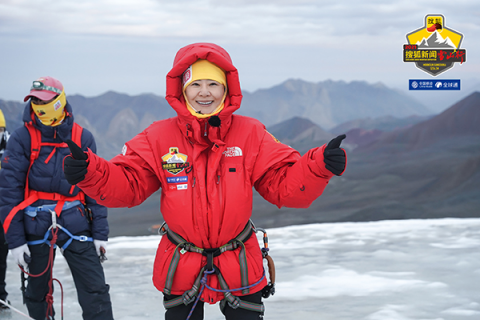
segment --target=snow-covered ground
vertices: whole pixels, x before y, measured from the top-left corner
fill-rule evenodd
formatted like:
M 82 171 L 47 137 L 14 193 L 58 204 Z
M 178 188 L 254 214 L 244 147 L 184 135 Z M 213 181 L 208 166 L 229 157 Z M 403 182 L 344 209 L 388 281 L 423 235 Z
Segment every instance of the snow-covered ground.
M 303 225 L 268 230 L 271 257 L 275 260 L 277 275 L 276 294 L 265 301 L 265 319 L 380 320 L 455 320 L 480 319 L 480 219 L 441 219 L 437 220 L 413 220 Z M 160 236 L 142 237 L 117 237 L 109 240 L 108 260 L 104 265 L 107 281 L 110 285 L 115 318 L 119 320 L 163 319 L 162 294 L 153 287 L 151 280 L 153 260 Z M 81 320 L 81 311 L 76 300 L 76 295 L 67 264 L 58 251 L 53 275 L 62 282 L 64 290 L 64 320 Z M 20 272 L 9 256 L 9 267 L 7 277 L 7 288 L 12 305 L 26 313 L 26 308 L 22 305 L 20 291 Z M 223 319 L 217 305 L 206 307 L 206 319 Z M 59 316 L 61 303 L 59 286 L 55 286 L 55 308 Z M 12 312 L 11 319 L 27 319 Z

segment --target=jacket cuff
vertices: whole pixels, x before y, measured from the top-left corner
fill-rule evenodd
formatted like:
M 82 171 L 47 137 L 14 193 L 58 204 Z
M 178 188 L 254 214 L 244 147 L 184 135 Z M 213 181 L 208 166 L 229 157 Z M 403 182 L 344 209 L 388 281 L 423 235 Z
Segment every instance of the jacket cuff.
M 88 147 L 88 152 L 86 152 L 88 157 L 87 164 L 88 162 L 87 171 L 87 172 L 85 176 L 85 179 L 79 183 L 78 182 L 79 187 L 86 186 L 88 186 L 96 183 L 95 178 L 96 174 L 97 158 L 96 154 L 92 152 L 93 151 L 89 148 Z
M 313 170 L 316 175 L 322 177 L 331 179 L 330 178 L 334 176 L 334 175 L 331 171 L 326 168 L 324 160 L 324 156 L 323 156 L 325 148 L 326 148 L 326 144 L 324 144 L 324 145 L 318 148 L 314 154 L 316 165 L 317 170 Z

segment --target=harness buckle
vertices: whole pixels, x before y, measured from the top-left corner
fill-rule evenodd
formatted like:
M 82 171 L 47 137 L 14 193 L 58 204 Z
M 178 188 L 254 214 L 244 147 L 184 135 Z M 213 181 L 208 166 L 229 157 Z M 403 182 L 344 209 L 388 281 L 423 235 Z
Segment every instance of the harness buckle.
M 240 300 L 238 297 L 234 296 L 229 292 L 228 292 L 226 293 L 225 294 L 225 298 L 229 306 L 233 309 L 237 309 L 240 305 Z M 230 299 L 232 300 L 231 302 L 229 301 Z
M 83 242 L 88 241 L 88 237 L 84 235 L 80 235 L 79 237 L 78 235 L 78 241 Z
M 191 243 L 186 243 L 183 245 L 183 249 L 188 252 L 190 251 L 191 247 Z
M 183 303 L 186 305 L 190 304 L 192 302 L 196 299 L 196 295 L 190 296 L 189 291 L 187 291 L 182 295 Z

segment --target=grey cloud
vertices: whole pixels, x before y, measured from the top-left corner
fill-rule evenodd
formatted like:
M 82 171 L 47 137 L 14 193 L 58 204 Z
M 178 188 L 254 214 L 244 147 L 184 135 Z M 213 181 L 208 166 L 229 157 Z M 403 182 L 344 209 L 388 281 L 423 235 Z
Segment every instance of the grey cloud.
M 378 0 L 372 0 L 363 2 L 345 1 L 341 2 L 302 0 L 273 0 L 261 1 L 245 0 L 235 1 L 205 0 L 176 2 L 161 0 L 116 1 L 114 5 L 108 0 L 80 1 L 65 0 L 52 5 L 49 1 L 40 0 L 28 3 L 11 1 L 0 6 L 0 16 L 5 27 L 1 33 L 16 31 L 26 33 L 31 32 L 33 26 L 45 26 L 44 32 L 55 33 L 152 37 L 166 38 L 171 37 L 214 37 L 235 39 L 242 42 L 307 44 L 313 41 L 329 41 L 336 44 L 338 36 L 342 40 L 371 35 L 380 35 L 387 36 L 393 33 L 406 33 L 422 23 L 423 16 L 430 10 L 430 3 L 425 0 L 415 2 L 408 0 L 390 3 Z M 469 21 L 473 21 L 480 5 L 463 2 L 466 6 L 459 8 L 457 0 L 454 5 L 447 1 L 437 1 L 434 7 L 460 11 Z

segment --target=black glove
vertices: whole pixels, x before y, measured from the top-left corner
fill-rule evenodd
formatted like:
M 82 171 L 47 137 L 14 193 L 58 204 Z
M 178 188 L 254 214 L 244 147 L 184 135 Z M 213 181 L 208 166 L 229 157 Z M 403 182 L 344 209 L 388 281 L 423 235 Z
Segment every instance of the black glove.
M 336 175 L 340 175 L 344 172 L 346 165 L 346 154 L 343 148 L 339 148 L 342 140 L 346 138 L 345 134 L 338 136 L 330 141 L 324 150 L 324 157 L 325 167 L 330 171 Z
M 84 180 L 87 172 L 88 161 L 87 163 L 88 155 L 76 144 L 71 140 L 67 140 L 66 142 L 72 154 L 64 158 L 64 173 L 67 180 L 72 186 Z

